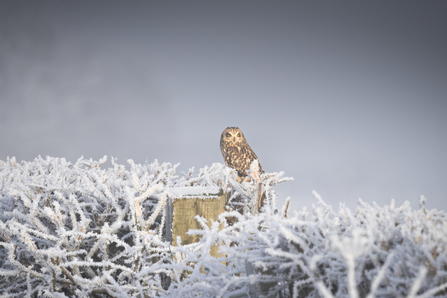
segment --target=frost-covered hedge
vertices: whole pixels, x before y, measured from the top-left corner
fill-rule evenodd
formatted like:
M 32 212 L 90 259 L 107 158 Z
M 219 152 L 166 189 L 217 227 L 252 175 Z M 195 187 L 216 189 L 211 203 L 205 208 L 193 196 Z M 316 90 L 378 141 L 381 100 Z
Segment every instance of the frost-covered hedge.
M 288 180 L 281 177 L 282 173 L 263 173 L 263 189 L 267 194 L 267 205 L 261 213 L 254 215 L 250 213 L 251 196 L 256 188 L 249 182 L 237 183 L 235 172 L 220 164 L 177 175 L 175 165 L 155 162 L 151 164 L 137 165 L 128 160 L 129 169 L 112 161 L 112 167 L 102 168 L 105 158 L 99 161 L 80 159 L 74 164 L 58 158 L 38 158 L 34 161 L 18 163 L 13 158 L 0 163 L 0 297 L 263 297 L 447 297 L 447 222 L 444 212 L 424 209 L 423 199 L 420 210 L 412 210 L 408 203 L 401 206 L 372 206 L 360 201 L 355 213 L 342 205 L 334 212 L 315 192 L 316 202 L 310 213 L 305 210 L 292 213 L 284 208 L 277 210 L 275 206 L 276 196 L 271 185 Z M 165 221 L 170 219 L 164 207 L 170 197 L 171 189 L 195 186 L 222 188 L 233 193 L 234 204 L 246 204 L 242 213 L 230 210 L 220 216 L 220 221 L 208 226 L 203 218 L 198 218 L 204 229 L 190 232 L 203 235 L 199 243 L 173 247 L 164 238 Z M 224 257 L 216 258 L 209 255 L 210 247 L 217 242 Z M 233 219 L 228 226 L 228 217 Z

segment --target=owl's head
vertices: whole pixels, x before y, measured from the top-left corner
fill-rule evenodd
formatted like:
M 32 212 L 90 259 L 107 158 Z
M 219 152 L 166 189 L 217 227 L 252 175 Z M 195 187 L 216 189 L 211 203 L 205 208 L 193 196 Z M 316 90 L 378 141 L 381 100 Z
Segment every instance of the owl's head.
M 237 144 L 245 140 L 245 138 L 241 130 L 237 127 L 227 127 L 222 133 L 221 137 L 221 141 L 232 144 Z

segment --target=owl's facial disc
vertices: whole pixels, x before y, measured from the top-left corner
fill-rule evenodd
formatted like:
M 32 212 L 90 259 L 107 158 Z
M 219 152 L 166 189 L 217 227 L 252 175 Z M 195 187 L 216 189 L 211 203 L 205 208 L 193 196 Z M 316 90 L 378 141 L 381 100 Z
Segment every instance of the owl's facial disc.
M 239 128 L 228 127 L 223 136 L 224 139 L 227 143 L 232 145 L 233 146 L 237 145 L 238 144 L 244 140 L 244 138 L 242 133 Z
M 235 136 L 232 132 L 228 132 L 225 134 L 225 138 L 230 142 L 235 143 L 236 139 L 235 140 Z

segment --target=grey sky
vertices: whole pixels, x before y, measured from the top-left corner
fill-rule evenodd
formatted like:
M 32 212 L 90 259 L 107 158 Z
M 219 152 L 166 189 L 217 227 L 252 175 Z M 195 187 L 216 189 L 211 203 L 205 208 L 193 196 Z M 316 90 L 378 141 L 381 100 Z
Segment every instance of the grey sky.
M 315 189 L 335 209 L 341 201 L 353 208 L 359 197 L 369 203 L 388 204 L 393 197 L 399 205 L 408 199 L 416 209 L 420 194 L 426 195 L 428 208 L 447 209 L 447 8 L 443 1 L 299 1 L 291 2 L 255 1 L 132 1 L 128 2 L 94 1 L 51 2 L 47 1 L 0 1 L 0 160 L 12 155 L 21 160 L 33 160 L 37 155 L 63 157 L 74 162 L 80 156 L 97 159 L 104 155 L 115 156 L 123 164 L 129 157 L 139 163 L 156 159 L 180 164 L 183 170 L 193 166 L 197 168 L 223 161 L 219 148 L 220 133 L 228 126 L 240 126 L 266 171 L 282 171 L 296 179 L 278 187 L 280 201 L 291 195 L 294 210 L 315 202 L 310 192 Z

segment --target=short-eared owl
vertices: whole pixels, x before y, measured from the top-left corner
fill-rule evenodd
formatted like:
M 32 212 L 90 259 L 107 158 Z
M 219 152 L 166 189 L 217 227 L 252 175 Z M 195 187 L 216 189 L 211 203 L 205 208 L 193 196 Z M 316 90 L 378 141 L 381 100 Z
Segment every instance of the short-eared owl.
M 247 142 L 242 131 L 237 127 L 228 127 L 222 132 L 220 140 L 220 148 L 225 162 L 228 167 L 236 169 L 239 177 L 243 179 L 247 176 L 247 171 L 250 167 L 253 160 L 257 160 L 258 158 Z M 263 172 L 262 168 L 258 160 L 259 167 L 260 173 L 264 173 Z

